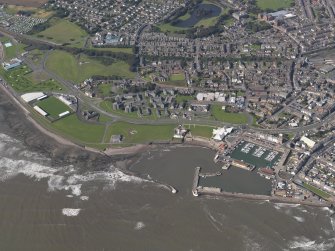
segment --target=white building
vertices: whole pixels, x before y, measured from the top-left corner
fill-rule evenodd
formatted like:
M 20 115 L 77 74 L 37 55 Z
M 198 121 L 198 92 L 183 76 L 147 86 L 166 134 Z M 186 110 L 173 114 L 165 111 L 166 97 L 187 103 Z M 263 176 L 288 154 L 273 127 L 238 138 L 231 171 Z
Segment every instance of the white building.
M 212 138 L 217 141 L 221 141 L 228 135 L 233 131 L 233 130 L 232 126 L 231 128 L 226 128 L 222 127 L 224 128 L 213 129 L 213 134 Z
M 317 142 L 315 142 L 312 140 L 304 136 L 299 139 L 304 143 L 310 148 L 313 148 L 316 143 Z

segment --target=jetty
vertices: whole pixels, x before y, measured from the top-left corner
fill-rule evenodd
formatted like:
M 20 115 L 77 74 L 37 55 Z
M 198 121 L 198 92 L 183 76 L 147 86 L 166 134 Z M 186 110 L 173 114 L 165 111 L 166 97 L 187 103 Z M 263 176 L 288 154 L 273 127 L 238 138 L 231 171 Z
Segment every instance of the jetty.
M 199 180 L 199 174 L 201 169 L 200 167 L 196 167 L 195 169 L 195 173 L 193 183 L 192 192 L 193 196 L 198 196 L 198 190 L 197 192 Z
M 210 177 L 220 176 L 223 174 L 221 172 L 218 172 L 214 173 L 199 173 L 199 176 L 203 178 Z

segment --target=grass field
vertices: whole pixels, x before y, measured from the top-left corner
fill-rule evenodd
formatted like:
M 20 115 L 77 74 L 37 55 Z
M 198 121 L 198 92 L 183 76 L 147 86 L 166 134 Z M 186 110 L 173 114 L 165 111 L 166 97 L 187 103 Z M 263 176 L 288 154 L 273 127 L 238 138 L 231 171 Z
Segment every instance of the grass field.
M 105 97 L 107 97 L 111 95 L 111 84 L 107 84 L 103 83 L 105 84 L 100 84 L 98 87 L 100 93 Z
M 4 3 L 9 4 L 21 6 L 32 7 L 39 7 L 47 2 L 47 0 L 0 0 L 0 3 Z
M 245 94 L 245 91 L 239 91 L 236 93 L 237 97 L 245 96 L 246 92 Z
M 221 105 L 212 105 L 211 110 L 212 116 L 217 120 L 222 121 L 227 123 L 238 124 L 246 124 L 248 120 L 248 119 L 246 115 L 241 113 L 230 113 L 222 110 Z
M 50 79 L 50 76 L 46 73 L 43 71 L 34 71 L 32 72 L 27 74 L 26 77 L 33 82 L 41 82 L 46 81 Z
M 270 9 L 275 11 L 281 9 L 288 8 L 295 2 L 292 0 L 256 0 L 256 3 L 259 8 L 263 10 Z
M 47 98 L 43 100 L 42 100 L 35 105 L 37 105 L 46 112 L 49 114 L 47 115 L 52 117 L 52 119 L 57 119 L 59 118 L 59 114 L 67 111 L 72 112 L 72 110 L 66 105 L 55 97 L 53 96 L 51 96 Z
M 178 86 L 186 86 L 186 82 L 184 73 L 179 73 L 177 74 L 172 74 L 169 79 L 168 81 L 163 82 L 161 83 L 165 85 Z
M 175 125 L 137 125 L 124 122 L 116 122 L 111 125 L 108 132 L 108 140 L 113 135 L 117 135 L 119 134 L 124 136 L 124 143 L 146 143 L 154 141 L 167 140 L 172 139 L 174 131 Z M 107 143 L 109 142 L 104 142 Z
M 37 82 L 32 81 L 29 76 L 32 72 L 27 66 L 23 65 L 21 67 L 7 71 L 6 71 L 1 68 L 0 71 L 0 75 L 2 75 L 8 84 L 10 84 L 14 90 L 20 93 L 24 93 L 36 91 L 58 91 L 62 90 L 63 87 L 58 82 L 54 80 L 50 80 L 50 79 L 45 81 Z
M 211 138 L 212 136 L 213 129 L 215 129 L 215 127 L 208 126 L 194 125 L 185 125 L 186 130 L 187 129 L 190 129 L 192 136 L 198 136 L 207 138 Z
M 96 48 L 92 47 L 91 49 L 93 49 L 99 51 L 107 51 L 116 52 L 120 52 L 128 54 L 133 54 L 133 48 L 120 48 L 116 47 L 112 48 Z
M 170 81 L 185 81 L 185 74 L 183 73 L 179 73 L 177 74 L 172 74 L 170 77 Z
M 259 118 L 259 117 L 253 114 L 252 115 L 253 119 L 252 126 L 256 127 L 260 127 L 259 126 L 257 122 Z
M 66 117 L 53 123 L 52 122 L 52 127 L 58 131 L 62 134 L 73 140 L 77 142 L 79 141 L 84 144 L 86 143 L 90 144 L 91 143 L 99 144 L 102 141 L 105 130 L 105 125 L 92 124 L 83 122 L 77 118 L 76 113 Z
M 33 49 L 35 50 L 30 51 L 27 56 L 31 61 L 38 65 L 39 64 L 41 64 L 45 54 L 43 53 L 45 52 L 37 49 Z
M 19 55 L 24 52 L 24 47 L 25 49 L 26 45 L 19 43 L 15 44 L 10 38 L 6 37 L 1 37 L 0 41 L 2 42 L 4 50 L 5 58 L 5 60 L 9 60 L 18 56 Z M 12 45 L 11 47 L 5 47 L 4 44 L 9 42 L 13 44 Z
M 49 80 L 42 81 L 36 84 L 33 83 L 33 86 L 30 88 L 34 88 L 35 90 L 42 91 L 57 91 L 55 92 L 63 91 L 64 89 L 64 87 L 59 83 L 55 80 L 51 79 L 47 79 Z
M 52 22 L 53 24 L 52 26 L 45 30 L 35 35 L 37 36 L 37 37 L 51 41 L 60 44 L 68 43 L 72 46 L 77 47 L 83 47 L 85 38 L 89 35 L 82 29 L 77 25 L 67 20 L 63 19 L 57 19 Z
M 37 18 L 49 18 L 53 13 L 52 11 L 48 11 L 44 9 L 30 6 L 28 6 L 14 5 L 10 4 L 5 7 L 5 11 L 10 14 L 14 15 L 18 13 L 20 11 L 28 11 L 32 13 L 32 15 L 30 16 Z
M 184 15 L 179 17 L 178 19 L 184 21 L 190 18 L 191 16 L 188 12 Z
M 46 63 L 47 68 L 63 78 L 77 83 L 81 82 L 95 75 L 108 76 L 118 76 L 126 78 L 135 78 L 135 73 L 129 71 L 129 66 L 126 62 L 122 61 L 117 61 L 110 65 L 105 65 L 90 57 L 83 55 L 77 58 L 71 54 L 63 51 L 53 51 L 49 56 Z
M 194 96 L 178 95 L 176 97 L 176 102 L 178 102 L 178 103 L 191 101 L 195 99 Z
M 163 24 L 158 24 L 157 26 L 161 31 L 162 32 L 174 32 L 181 31 L 189 29 L 187 28 L 174 26 L 169 23 L 161 23 Z
M 310 185 L 306 183 L 303 183 L 303 185 L 304 187 L 318 196 L 326 200 L 330 198 L 331 196 L 327 193 L 319 189 L 314 186 Z
M 159 82 L 163 85 L 171 86 L 182 87 L 186 87 L 186 82 L 184 81 L 167 81 L 163 82 Z

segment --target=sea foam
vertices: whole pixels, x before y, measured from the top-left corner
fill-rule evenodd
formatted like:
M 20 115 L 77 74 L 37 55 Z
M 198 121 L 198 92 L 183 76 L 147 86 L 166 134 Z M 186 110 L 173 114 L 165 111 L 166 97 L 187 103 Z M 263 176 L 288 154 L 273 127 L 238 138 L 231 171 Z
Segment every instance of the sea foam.
M 47 165 L 52 161 L 42 155 L 28 150 L 23 146 L 21 142 L 4 134 L 0 134 L 0 149 L 5 149 L 5 151 L 0 151 L 0 181 L 4 181 L 21 174 L 38 181 L 42 179 L 47 179 L 48 189 L 50 191 L 69 191 L 72 197 L 79 197 L 83 200 L 87 200 L 88 196 L 82 195 L 82 187 L 86 182 L 97 181 L 102 182 L 105 187 L 109 189 L 115 189 L 117 182 L 125 182 L 140 183 L 146 180 L 126 174 L 112 165 L 104 171 L 91 172 L 87 172 L 79 174 L 80 169 L 70 165 L 62 167 L 52 167 Z
M 137 222 L 134 228 L 134 230 L 140 230 L 144 228 L 146 226 L 143 222 L 139 221 L 140 222 Z
M 63 215 L 72 217 L 74 216 L 78 216 L 81 210 L 81 209 L 65 208 L 64 209 L 63 207 L 62 212 Z
M 322 251 L 333 250 L 334 244 L 334 238 L 327 240 L 329 241 L 324 241 L 320 243 L 315 242 L 317 241 L 311 240 L 303 236 L 299 237 L 295 237 L 294 240 L 294 241 L 289 242 L 289 247 L 291 250 L 295 250 L 314 251 Z

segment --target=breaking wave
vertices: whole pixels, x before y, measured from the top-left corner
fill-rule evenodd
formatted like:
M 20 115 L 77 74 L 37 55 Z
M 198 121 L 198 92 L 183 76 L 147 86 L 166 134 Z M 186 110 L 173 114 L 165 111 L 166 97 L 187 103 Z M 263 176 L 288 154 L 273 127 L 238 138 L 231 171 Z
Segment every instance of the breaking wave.
M 333 250 L 335 243 L 335 239 L 333 238 L 326 241 L 320 242 L 322 243 L 316 243 L 318 242 L 309 239 L 303 236 L 301 237 L 296 237 L 295 236 L 294 241 L 289 242 L 289 249 L 291 250 L 295 250 L 314 251 L 322 251 Z
M 63 207 L 62 212 L 63 215 L 72 217 L 74 216 L 78 216 L 81 210 L 81 209 L 65 208 L 64 209 Z
M 298 222 L 302 222 L 301 223 L 305 221 L 305 219 L 301 217 L 295 216 L 294 215 L 294 220 L 295 218 Z
M 82 187 L 84 183 L 95 181 L 101 181 L 106 188 L 115 189 L 117 182 L 125 182 L 140 183 L 147 180 L 126 174 L 112 165 L 104 171 L 92 171 L 79 174 L 80 170 L 75 168 L 74 166 L 57 167 L 52 167 L 48 164 L 52 161 L 37 153 L 31 152 L 25 149 L 22 145 L 22 143 L 4 134 L 0 134 L 0 148 L 7 149 L 4 151 L 0 151 L 0 181 L 4 181 L 15 177 L 21 174 L 38 181 L 43 179 L 47 179 L 48 189 L 50 191 L 59 191 L 64 190 L 70 193 L 67 197 L 78 197 L 82 200 L 88 200 L 89 196 L 82 196 Z
M 146 226 L 143 222 L 139 221 L 140 222 L 137 222 L 134 228 L 134 230 L 140 230 L 144 228 Z

